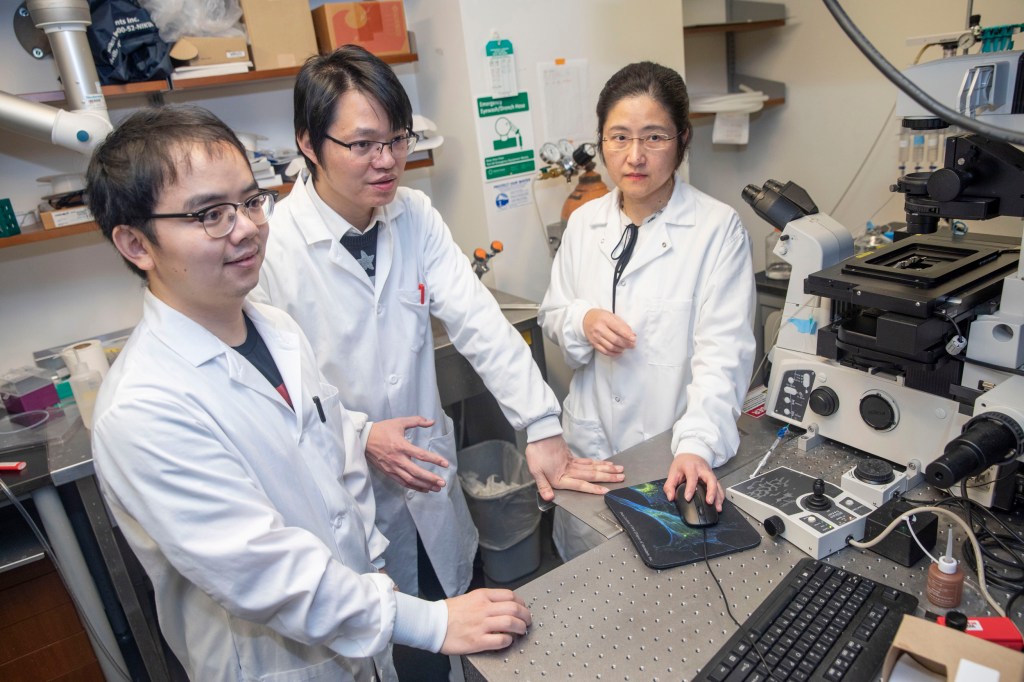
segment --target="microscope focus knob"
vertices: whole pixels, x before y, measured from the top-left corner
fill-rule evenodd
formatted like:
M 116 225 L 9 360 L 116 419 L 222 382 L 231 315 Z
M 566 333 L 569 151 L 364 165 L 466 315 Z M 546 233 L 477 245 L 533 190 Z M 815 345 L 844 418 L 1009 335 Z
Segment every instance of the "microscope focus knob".
M 974 178 L 971 173 L 954 169 L 942 168 L 933 172 L 927 182 L 927 189 L 929 197 L 937 201 L 952 201 L 958 198 Z
M 895 405 L 888 399 L 879 393 L 870 393 L 861 399 L 859 410 L 862 418 L 865 423 L 877 431 L 886 431 L 892 429 L 898 421 L 898 415 Z
M 839 404 L 839 398 L 835 391 L 829 387 L 820 387 L 813 390 L 810 395 L 809 402 L 810 409 L 815 413 L 824 416 L 829 416 L 833 414 L 838 410 Z
M 765 519 L 763 523 L 765 530 L 770 537 L 775 537 L 782 534 L 785 530 L 785 526 L 782 518 L 777 515 L 773 515 Z

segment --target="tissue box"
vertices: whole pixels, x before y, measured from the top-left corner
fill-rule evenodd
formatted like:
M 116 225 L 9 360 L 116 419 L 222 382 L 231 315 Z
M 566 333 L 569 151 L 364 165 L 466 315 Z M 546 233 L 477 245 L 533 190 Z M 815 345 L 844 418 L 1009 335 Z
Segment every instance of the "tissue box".
M 345 44 L 358 44 L 377 56 L 409 54 L 410 48 L 402 0 L 376 0 L 368 2 L 353 2 L 325 4 L 313 10 L 312 14 L 318 46 L 322 53 L 327 53 Z
M 317 55 L 317 44 L 307 0 L 240 0 L 251 49 L 255 70 L 266 70 L 301 66 L 309 56 Z
M 905 614 L 884 662 L 882 676 L 883 682 L 888 682 L 897 660 L 902 655 L 910 655 L 923 666 L 948 682 L 974 682 L 979 679 L 1024 680 L 1024 654 L 953 629 Z
M 57 391 L 50 379 L 47 371 L 34 367 L 21 367 L 7 372 L 0 377 L 0 399 L 9 414 L 18 414 L 29 411 L 43 409 L 55 405 L 59 400 Z

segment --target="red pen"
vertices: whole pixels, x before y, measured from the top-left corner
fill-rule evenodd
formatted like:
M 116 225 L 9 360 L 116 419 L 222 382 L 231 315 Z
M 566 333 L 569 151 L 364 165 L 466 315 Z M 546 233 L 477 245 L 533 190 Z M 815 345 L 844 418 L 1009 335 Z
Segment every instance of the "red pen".
M 425 303 L 425 285 L 421 283 L 418 286 L 420 294 L 420 301 L 421 305 Z
M 26 462 L 22 461 L 17 461 L 15 462 L 0 462 L 0 472 L 5 471 L 19 471 L 23 470 L 26 466 Z

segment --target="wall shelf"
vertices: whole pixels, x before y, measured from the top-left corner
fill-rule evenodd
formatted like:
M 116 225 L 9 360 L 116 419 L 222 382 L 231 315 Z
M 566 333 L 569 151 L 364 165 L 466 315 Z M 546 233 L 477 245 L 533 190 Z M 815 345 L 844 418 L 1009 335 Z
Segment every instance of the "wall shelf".
M 785 26 L 785 18 L 767 18 L 748 21 L 738 21 L 716 24 L 708 24 L 683 27 L 684 36 L 716 34 L 724 34 L 726 55 L 726 93 L 740 93 L 740 86 L 747 86 L 753 90 L 762 92 L 769 97 L 763 104 L 764 108 L 779 106 L 785 103 L 785 83 L 736 73 L 735 33 L 776 28 Z M 714 113 L 695 113 L 690 116 L 691 120 L 705 119 L 713 117 Z M 749 8 L 761 3 L 748 3 Z M 784 12 L 780 4 L 777 9 Z
M 88 222 L 47 230 L 42 228 L 41 223 L 31 226 L 20 234 L 15 236 L 0 238 L 0 249 L 10 248 L 32 243 L 41 242 L 100 231 L 97 223 L 90 221 Z M 405 170 L 411 170 L 431 167 L 434 165 L 433 150 L 428 150 L 425 157 L 413 159 L 406 163 Z M 294 184 L 287 183 L 273 188 L 280 193 L 281 197 L 287 196 Z
M 101 90 L 107 100 L 140 95 L 152 95 L 161 96 L 170 92 L 248 84 L 294 78 L 301 68 L 297 66 L 287 68 L 249 71 L 244 73 L 230 74 L 187 79 L 176 81 L 170 79 L 135 83 L 102 86 Z M 26 100 L 42 103 L 56 104 L 65 102 L 64 91 L 52 91 L 17 95 Z M 418 54 L 413 52 L 401 55 L 384 56 L 380 58 L 389 65 L 418 62 Z

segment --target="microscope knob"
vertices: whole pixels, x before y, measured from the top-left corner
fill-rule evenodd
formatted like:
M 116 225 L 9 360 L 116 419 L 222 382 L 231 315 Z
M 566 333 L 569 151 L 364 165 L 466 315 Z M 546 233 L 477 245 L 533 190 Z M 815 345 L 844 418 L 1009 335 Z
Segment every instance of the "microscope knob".
M 863 421 L 872 428 L 879 431 L 887 431 L 897 424 L 897 413 L 894 405 L 879 393 L 871 393 L 861 399 L 859 410 Z
M 783 520 L 778 515 L 774 515 L 767 518 L 763 523 L 766 533 L 771 537 L 775 537 L 782 534 L 785 530 L 785 526 Z
M 942 168 L 933 172 L 927 182 L 928 196 L 936 201 L 952 201 L 958 198 L 973 178 L 969 172 L 946 168 Z
M 813 390 L 810 395 L 809 402 L 810 409 L 815 413 L 824 416 L 829 416 L 835 413 L 839 407 L 839 398 L 835 391 L 829 387 L 820 387 Z

